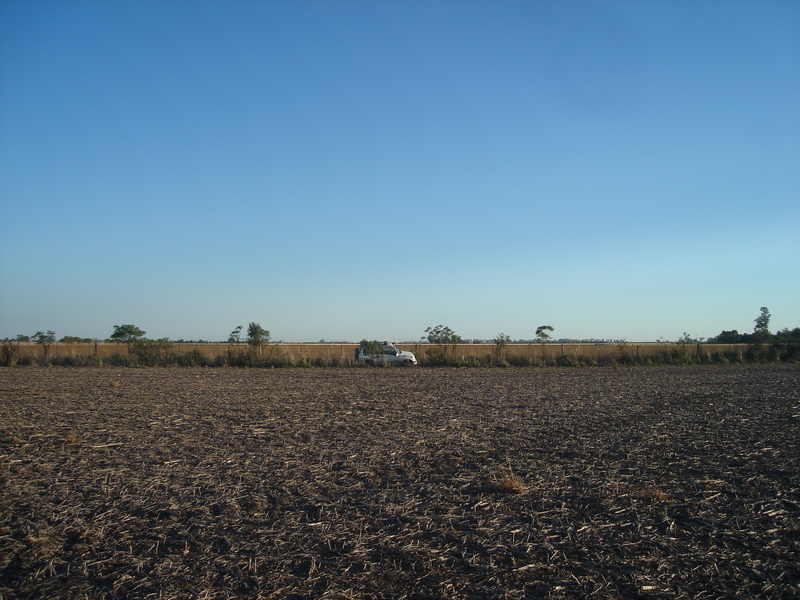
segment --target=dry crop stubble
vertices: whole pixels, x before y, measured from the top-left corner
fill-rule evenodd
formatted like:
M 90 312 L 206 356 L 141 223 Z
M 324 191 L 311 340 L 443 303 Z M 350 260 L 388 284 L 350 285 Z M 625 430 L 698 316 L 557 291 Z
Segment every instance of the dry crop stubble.
M 526 492 L 528 488 L 521 477 L 516 474 L 511 466 L 508 465 L 499 469 L 494 476 L 494 483 L 496 490 L 500 492 L 517 494 Z
M 782 598 L 797 595 L 800 488 L 798 367 L 454 370 L 0 369 L 0 484 L 0 592 L 6 597 L 333 598 L 722 597 Z M 498 485 L 506 474 L 525 488 L 510 494 Z

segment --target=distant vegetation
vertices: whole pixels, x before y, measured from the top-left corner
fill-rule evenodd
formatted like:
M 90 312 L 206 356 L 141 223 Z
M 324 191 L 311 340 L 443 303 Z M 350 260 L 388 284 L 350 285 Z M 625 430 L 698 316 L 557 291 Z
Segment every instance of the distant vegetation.
M 514 340 L 504 332 L 489 340 L 466 340 L 449 327 L 440 324 L 426 328 L 420 341 L 401 344 L 414 351 L 421 366 L 478 367 L 541 366 L 575 366 L 685 364 L 731 364 L 761 362 L 800 362 L 800 327 L 771 333 L 769 329 L 771 314 L 767 307 L 761 307 L 752 333 L 740 333 L 736 330 L 725 331 L 704 340 L 685 333 L 675 342 L 661 340 L 657 343 L 634 343 L 623 340 L 552 339 L 553 326 L 539 325 L 533 338 Z M 31 336 L 21 335 L 0 341 L 0 365 L 127 366 L 337 367 L 358 365 L 352 354 L 297 356 L 280 343 L 271 343 L 270 332 L 256 322 L 249 322 L 245 338 L 242 325 L 235 327 L 225 343 L 216 343 L 225 349 L 213 355 L 201 349 L 206 342 L 172 341 L 166 338 L 148 339 L 145 331 L 133 324 L 114 325 L 112 333 L 105 342 L 125 345 L 125 352 L 99 354 L 97 339 L 66 335 L 56 342 L 56 332 L 42 329 Z M 52 352 L 54 343 L 73 348 L 68 352 Z M 39 348 L 38 354 L 32 352 L 31 342 Z M 494 345 L 488 351 L 478 344 Z M 187 350 L 177 346 L 191 345 L 196 347 Z M 350 343 L 338 342 L 342 347 Z

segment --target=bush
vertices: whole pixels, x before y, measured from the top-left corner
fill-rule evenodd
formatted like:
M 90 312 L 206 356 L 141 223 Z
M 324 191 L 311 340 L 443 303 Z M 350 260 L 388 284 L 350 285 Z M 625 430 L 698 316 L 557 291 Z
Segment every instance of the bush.
M 790 342 L 788 343 L 778 343 L 774 344 L 775 348 L 780 360 L 784 362 L 796 362 L 800 361 L 800 342 Z
M 0 349 L 0 364 L 7 366 L 13 366 L 17 365 L 19 358 L 19 343 L 11 340 L 4 340 Z
M 177 354 L 175 357 L 175 364 L 184 367 L 203 367 L 208 365 L 208 360 L 199 349 L 195 349 L 183 354 Z
M 132 362 L 128 356 L 117 353 L 105 359 L 104 363 L 109 366 L 120 367 L 127 367 L 132 366 Z
M 448 360 L 446 349 L 440 346 L 436 346 L 431 348 L 426 349 L 425 353 L 427 357 L 423 362 L 427 366 L 447 366 Z
M 168 366 L 176 363 L 176 355 L 173 350 L 175 345 L 167 339 L 154 340 L 140 339 L 135 342 L 133 346 L 133 355 L 136 363 L 141 366 Z
M 512 355 L 507 357 L 506 360 L 509 365 L 515 367 L 529 367 L 532 363 L 530 358 L 526 356 L 516 356 Z

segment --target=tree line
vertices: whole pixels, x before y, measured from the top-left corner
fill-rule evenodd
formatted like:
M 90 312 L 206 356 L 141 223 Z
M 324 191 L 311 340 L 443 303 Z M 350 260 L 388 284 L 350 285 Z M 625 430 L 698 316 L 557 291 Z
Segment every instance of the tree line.
M 785 328 L 773 334 L 769 329 L 769 323 L 771 318 L 771 314 L 768 307 L 761 307 L 759 315 L 754 320 L 755 325 L 752 333 L 740 333 L 734 329 L 728 331 L 724 330 L 719 334 L 706 340 L 707 343 L 727 344 L 760 344 L 772 342 L 779 343 L 800 343 L 800 327 L 796 327 L 791 330 Z

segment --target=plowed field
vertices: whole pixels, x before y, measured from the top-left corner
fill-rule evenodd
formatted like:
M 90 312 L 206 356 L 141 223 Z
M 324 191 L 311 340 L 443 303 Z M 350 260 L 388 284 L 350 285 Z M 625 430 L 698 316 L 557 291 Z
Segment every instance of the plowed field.
M 800 369 L 796 366 L 719 367 L 447 369 L 221 369 L 0 368 L 0 595 L 3 599 L 386 598 L 800 598 Z

